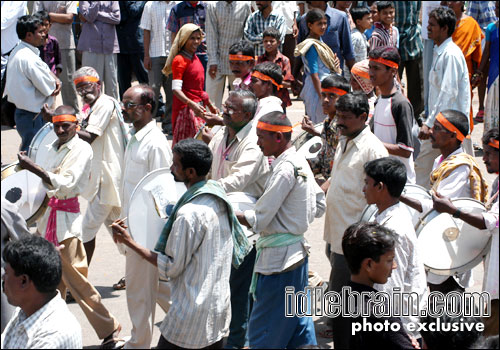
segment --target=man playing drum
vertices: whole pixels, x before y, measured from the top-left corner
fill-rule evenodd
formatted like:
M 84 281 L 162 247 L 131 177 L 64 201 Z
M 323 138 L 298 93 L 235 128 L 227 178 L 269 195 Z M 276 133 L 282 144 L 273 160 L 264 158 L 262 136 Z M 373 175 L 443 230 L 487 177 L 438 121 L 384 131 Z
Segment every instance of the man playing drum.
M 257 108 L 257 100 L 255 95 L 247 90 L 230 91 L 228 98 L 223 106 L 223 119 L 225 127 L 213 137 L 209 145 L 213 155 L 213 161 L 208 177 L 216 181 L 222 186 L 226 193 L 237 192 L 244 192 L 256 198 L 260 197 L 264 191 L 265 181 L 269 172 L 269 167 L 267 159 L 257 145 L 257 137 L 251 123 Z M 248 295 L 255 258 L 256 251 L 253 249 L 238 269 L 232 269 L 230 281 L 231 293 L 231 309 L 232 313 L 229 337 L 227 341 L 227 346 L 241 348 L 245 346 L 245 342 L 249 313 L 249 302 Z
M 139 85 L 130 88 L 123 94 L 122 113 L 125 121 L 133 123 L 133 127 L 130 131 L 131 137 L 125 152 L 122 194 L 122 218 L 127 215 L 133 190 L 143 177 L 154 170 L 172 166 L 172 154 L 167 140 L 152 118 L 155 103 L 153 90 L 148 85 Z M 170 292 L 165 283 L 159 283 L 158 269 L 146 261 L 132 249 L 126 249 L 126 260 L 127 302 L 129 313 L 132 323 L 131 339 L 125 344 L 125 348 L 150 348 L 154 324 L 154 319 L 157 297 L 163 297 L 158 300 L 164 310 L 168 312 Z
M 469 137 L 469 121 L 466 115 L 456 110 L 446 110 L 437 114 L 436 119 L 430 133 L 432 148 L 440 150 L 441 155 L 435 159 L 430 177 L 431 191 L 452 199 L 463 197 L 476 199 L 481 202 L 485 202 L 487 198 L 487 185 L 474 158 L 463 151 L 462 144 L 463 140 Z M 463 291 L 472 285 L 472 270 L 452 277 L 438 275 L 429 271 L 427 279 L 431 291 L 439 291 L 445 293 L 452 291 Z M 433 205 L 432 200 L 415 200 L 402 195 L 399 200 L 425 214 L 431 210 Z
M 498 335 L 499 331 L 499 227 L 499 203 L 498 199 L 499 191 L 499 177 L 497 176 L 492 189 L 492 194 L 490 199 L 486 205 L 488 211 L 480 214 L 462 212 L 454 206 L 450 199 L 438 194 L 433 195 L 434 209 L 440 212 L 448 213 L 483 231 L 480 232 L 492 236 L 491 248 L 485 264 L 485 274 L 483 282 L 483 291 L 490 293 L 491 303 L 491 317 L 483 317 L 483 322 L 485 326 L 484 335 L 487 336 Z M 499 132 L 498 128 L 488 130 L 482 137 L 483 147 L 483 160 L 486 166 L 488 173 L 499 173 Z
M 62 281 L 58 288 L 61 292 L 61 296 L 65 298 L 67 288 L 81 308 L 100 339 L 104 339 L 102 346 L 112 348 L 120 341 L 116 337 L 122 328 L 113 315 L 111 315 L 101 301 L 101 295 L 87 279 L 88 268 L 86 254 L 81 240 L 82 232 L 82 218 L 78 198 L 88 183 L 93 153 L 90 145 L 79 138 L 77 134 L 77 120 L 75 110 L 69 106 L 61 106 L 56 109 L 52 118 L 54 129 L 58 139 L 49 146 L 48 156 L 39 164 L 35 164 L 23 151 L 18 154 L 19 164 L 22 168 L 28 170 L 41 178 L 47 190 L 47 195 L 50 199 L 48 203 L 49 209 L 37 223 L 37 229 L 38 233 L 57 246 L 61 245 L 62 275 Z

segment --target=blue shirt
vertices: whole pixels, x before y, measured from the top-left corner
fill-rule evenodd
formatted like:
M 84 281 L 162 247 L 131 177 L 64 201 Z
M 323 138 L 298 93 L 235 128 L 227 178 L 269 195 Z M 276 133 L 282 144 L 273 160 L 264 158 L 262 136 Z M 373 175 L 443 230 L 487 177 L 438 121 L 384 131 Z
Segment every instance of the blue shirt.
M 327 5 L 325 13 L 326 14 L 328 27 L 325 33 L 321 38 L 332 50 L 337 56 L 340 62 L 340 67 L 343 67 L 343 60 L 354 60 L 354 54 L 351 39 L 351 34 L 347 14 L 341 11 L 334 9 Z M 299 43 L 307 38 L 309 32 L 304 15 L 301 17 L 299 29 L 299 33 L 297 43 Z

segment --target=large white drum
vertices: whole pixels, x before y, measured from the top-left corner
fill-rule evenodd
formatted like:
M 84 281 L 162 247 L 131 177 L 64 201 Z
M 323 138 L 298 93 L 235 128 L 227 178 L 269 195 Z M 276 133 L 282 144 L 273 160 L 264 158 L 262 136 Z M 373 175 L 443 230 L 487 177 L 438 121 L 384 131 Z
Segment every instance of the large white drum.
M 142 178 L 133 191 L 130 200 L 127 223 L 131 235 L 137 243 L 153 251 L 162 230 L 175 205 L 182 195 L 187 191 L 184 183 L 176 182 L 169 168 L 161 168 L 151 172 Z
M 490 236 L 459 219 L 454 218 L 450 215 L 432 210 L 424 216 L 423 220 L 417 225 L 416 230 L 420 248 L 421 246 L 420 255 L 427 270 L 439 275 L 449 276 L 466 272 L 474 267 L 481 262 L 483 258 L 489 251 L 491 242 Z M 482 213 L 486 211 L 484 204 L 473 199 L 467 198 L 460 198 L 452 200 L 455 206 L 463 212 L 470 213 Z
M 29 147 L 28 152 L 28 157 L 33 160 L 36 164 L 40 164 L 41 160 L 46 158 L 48 156 L 49 146 L 58 138 L 54 131 L 52 123 L 46 123 L 35 135 Z
M 254 210 L 257 199 L 251 196 L 246 193 L 240 192 L 233 192 L 227 194 L 227 198 L 231 203 L 235 211 L 240 211 L 242 212 L 246 210 Z M 242 225 L 244 233 L 252 244 L 255 244 L 261 234 L 255 233 L 248 228 L 246 226 Z

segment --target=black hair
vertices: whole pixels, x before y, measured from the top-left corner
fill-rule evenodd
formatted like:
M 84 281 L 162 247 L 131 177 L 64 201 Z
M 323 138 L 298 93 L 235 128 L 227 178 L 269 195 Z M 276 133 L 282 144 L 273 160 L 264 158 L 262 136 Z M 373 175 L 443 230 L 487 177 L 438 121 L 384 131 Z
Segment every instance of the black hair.
M 244 40 L 242 40 L 233 44 L 232 44 L 229 50 L 229 54 L 238 54 L 238 52 L 240 52 L 244 55 L 248 56 L 255 57 L 255 54 L 254 45 L 248 41 Z
M 371 12 L 369 8 L 367 7 L 354 7 L 350 9 L 350 13 L 353 21 L 356 25 L 357 24 L 356 22 L 357 20 L 361 20 L 367 15 L 371 14 Z
M 397 48 L 396 48 L 392 46 L 379 46 L 369 51 L 369 57 L 374 59 L 378 58 L 382 58 L 390 61 L 395 63 L 399 65 L 401 60 L 400 55 Z M 387 69 L 390 69 L 390 67 L 386 66 Z
M 281 112 L 275 111 L 269 113 L 262 116 L 259 120 L 259 121 L 273 125 L 288 126 L 292 126 L 291 122 L 286 115 Z M 292 132 L 285 132 L 281 134 L 283 134 L 286 141 L 290 141 Z
M 486 336 L 488 337 L 482 336 L 480 337 L 477 342 L 473 344 L 472 349 L 499 349 L 499 335 L 497 334 L 498 335 Z
M 249 90 L 241 89 L 239 90 L 234 90 L 229 92 L 229 96 L 236 96 L 242 99 L 242 104 L 243 112 L 246 113 L 250 113 L 251 116 L 254 117 L 258 106 L 258 102 L 257 98 L 253 92 Z
M 277 28 L 273 27 L 268 27 L 264 30 L 263 34 L 263 38 L 267 37 L 271 37 L 275 38 L 278 42 L 281 42 L 281 35 Z
M 43 21 L 49 21 L 47 22 L 51 23 L 49 12 L 48 12 L 45 10 L 41 10 L 37 12 L 33 15 L 39 18 Z
M 207 145 L 201 141 L 190 138 L 179 141 L 175 144 L 172 150 L 172 152 L 177 154 L 184 170 L 188 168 L 194 168 L 198 177 L 207 175 L 211 167 L 213 157 L 211 151 Z
M 25 273 L 33 283 L 38 292 L 46 294 L 55 292 L 61 280 L 62 274 L 62 267 L 60 255 L 53 244 L 45 239 L 37 235 L 30 235 L 19 240 L 10 242 L 4 247 L 3 256 L 4 261 L 10 265 L 17 277 Z
M 361 92 L 352 92 L 347 94 L 340 97 L 337 101 L 335 105 L 337 111 L 348 112 L 352 112 L 358 117 L 365 113 L 368 117 L 369 111 L 369 106 L 367 97 L 365 93 Z
M 462 136 L 467 136 L 469 133 L 469 120 L 467 116 L 461 112 L 455 110 L 447 109 L 449 110 L 442 111 L 441 114 L 454 126 L 464 135 Z
M 16 32 L 18 36 L 19 39 L 24 40 L 26 37 L 27 33 L 32 33 L 34 34 L 37 29 L 43 24 L 42 20 L 39 17 L 31 15 L 26 15 L 18 18 L 16 26 Z
M 350 85 L 348 81 L 342 76 L 337 74 L 331 74 L 323 79 L 321 82 L 321 87 L 324 88 L 329 88 L 333 87 L 338 88 L 347 92 L 348 94 L 350 91 Z
M 370 161 L 364 164 L 364 170 L 366 174 L 377 182 L 383 183 L 387 188 L 390 195 L 395 198 L 399 198 L 407 182 L 407 174 L 405 165 L 398 159 L 391 157 L 384 157 Z
M 455 30 L 456 23 L 457 21 L 456 16 L 453 10 L 447 7 L 439 7 L 432 10 L 429 14 L 429 18 L 434 17 L 441 28 L 447 26 L 448 30 L 447 34 L 450 38 Z
M 351 274 L 359 274 L 363 260 L 369 258 L 379 263 L 380 256 L 394 249 L 397 241 L 397 233 L 388 228 L 373 222 L 368 223 L 358 223 L 350 225 L 346 230 L 342 239 L 342 247 L 345 258 Z
M 151 106 L 151 111 L 154 111 L 156 103 L 155 102 L 155 95 L 153 90 L 149 85 L 145 84 L 136 85 L 142 89 L 142 91 L 140 97 L 140 103 L 143 105 L 150 104 Z
M 320 9 L 316 8 L 315 8 L 308 11 L 305 17 L 306 23 L 307 24 L 312 24 L 316 22 L 325 18 L 326 18 L 325 12 Z
M 282 72 L 281 68 L 275 63 L 271 62 L 264 62 L 255 66 L 254 71 L 256 71 L 266 75 L 270 77 L 275 80 L 278 85 L 281 85 L 283 79 Z M 266 82 L 272 85 L 273 90 L 273 94 L 277 94 L 277 87 L 273 84 L 270 82 Z
M 377 1 L 377 9 L 379 12 L 387 8 L 395 8 L 394 3 L 391 1 Z
M 74 108 L 74 107 L 67 105 L 60 105 L 54 110 L 55 115 L 63 114 L 67 114 L 76 116 L 77 112 Z
M 496 127 L 488 130 L 484 133 L 482 137 L 482 141 L 483 145 L 487 145 L 491 140 L 491 139 L 499 141 L 499 129 L 500 128 Z M 498 148 L 497 151 L 498 153 Z

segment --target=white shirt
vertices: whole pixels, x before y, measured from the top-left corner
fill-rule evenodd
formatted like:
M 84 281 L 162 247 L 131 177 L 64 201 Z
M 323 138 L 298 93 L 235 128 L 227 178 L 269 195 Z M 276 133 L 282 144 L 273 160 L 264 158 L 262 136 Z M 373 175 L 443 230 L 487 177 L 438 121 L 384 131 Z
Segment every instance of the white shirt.
M 248 210 L 244 212 L 245 217 L 250 225 L 253 232 L 259 233 L 263 237 L 278 233 L 290 233 L 296 235 L 303 235 L 315 218 L 323 215 L 325 208 L 324 194 L 317 184 L 308 163 L 302 155 L 297 154 L 296 149 L 292 146 L 273 161 L 271 165 L 272 173 L 267 181 L 263 195 L 259 198 L 253 210 Z M 288 246 L 263 249 L 259 258 L 255 263 L 254 272 L 266 275 L 281 272 L 304 259 L 308 254 L 309 246 L 304 238 L 301 241 Z M 296 177 L 294 164 L 299 173 Z M 307 176 L 305 180 L 302 175 Z
M 179 209 L 169 237 L 167 241 L 164 254 L 159 254 L 157 259 L 160 278 L 170 279 L 172 293 L 171 297 L 172 303 L 160 327 L 160 332 L 169 342 L 184 348 L 203 348 L 218 341 L 228 334 L 231 317 L 230 294 L 229 280 L 231 268 L 233 246 L 230 223 L 225 202 L 210 194 L 204 194 L 197 197 Z
M 167 139 L 160 129 L 156 126 L 156 122 L 153 120 L 137 132 L 133 127 L 130 132 L 131 138 L 126 149 L 124 159 L 124 165 L 122 199 L 122 217 L 128 215 L 129 200 L 135 187 L 143 177 L 154 170 L 166 167 L 170 167 L 172 163 L 172 154 Z
M 282 14 L 285 20 L 285 30 L 286 28 L 285 34 L 287 35 L 293 33 L 293 27 L 295 15 L 299 10 L 298 6 L 295 1 L 273 1 L 272 4 L 273 9 Z M 255 6 L 256 9 L 256 3 Z
M 489 293 L 492 300 L 495 299 L 499 299 L 499 248 L 500 244 L 499 237 L 499 203 L 497 198 L 497 200 L 489 211 L 483 215 L 487 230 L 492 237 L 491 245 L 491 249 L 487 257 L 486 262 L 483 286 L 483 290 Z M 483 233 L 486 231 L 480 231 Z
M 384 291 L 391 294 L 396 292 L 392 288 L 399 287 L 401 293 L 416 293 L 419 299 L 419 305 L 415 302 L 410 306 L 407 298 L 403 298 L 403 311 L 408 310 L 420 316 L 420 311 L 427 308 L 427 300 L 428 294 L 426 276 L 424 265 L 420 255 L 421 248 L 418 243 L 417 237 L 412 222 L 412 217 L 404 204 L 400 202 L 375 215 L 375 221 L 379 224 L 391 229 L 398 234 L 398 241 L 395 251 L 395 261 L 398 267 L 393 271 L 391 276 L 384 285 L 374 284 L 374 288 L 380 291 Z M 416 324 L 419 322 L 419 316 L 401 317 L 402 322 L 405 324 L 412 322 Z M 419 332 L 416 331 L 411 333 L 419 338 Z
M 326 198 L 327 207 L 325 221 L 324 240 L 331 245 L 332 252 L 343 255 L 341 243 L 344 232 L 348 226 L 359 221 L 362 212 L 367 204 L 362 190 L 365 176 L 364 169 L 364 164 L 369 161 L 388 156 L 388 152 L 382 142 L 371 132 L 369 127 L 365 127 L 362 132 L 353 139 L 349 141 L 345 136 L 341 136 L 335 153 L 333 165 L 331 173 L 330 185 Z
M 56 87 L 56 81 L 47 65 L 39 56 L 39 49 L 21 40 L 19 45 L 12 50 L 7 67 L 8 74 L 6 79 L 5 92 L 8 96 L 8 101 L 16 105 L 16 108 L 22 109 L 34 113 L 40 112 L 42 107 L 46 103 L 52 105 L 54 98 L 51 94 L 53 93 Z
M 1 337 L 1 345 L 2 349 L 82 349 L 82 332 L 81 327 L 75 317 L 69 310 L 65 302 L 61 297 L 58 290 L 57 294 L 47 303 L 29 317 L 18 307 L 12 318 L 7 325 Z
M 354 54 L 354 56 L 355 62 L 359 62 L 367 58 L 368 58 L 369 44 L 364 33 L 362 33 L 356 28 L 354 28 L 351 32 L 351 38 Z
M 72 139 L 57 149 L 58 140 L 47 146 L 48 150 L 47 157 L 39 164 L 48 174 L 51 180 L 52 186 L 42 182 L 47 191 L 48 198 L 55 197 L 58 199 L 66 199 L 79 196 L 87 186 L 89 179 L 93 153 L 90 145 L 75 135 Z M 81 239 L 82 233 L 82 217 L 81 213 L 73 213 L 62 211 L 56 211 L 57 235 L 58 242 L 74 237 Z M 37 223 L 37 229 L 44 237 L 46 232 L 47 224 L 51 209 L 49 206 L 44 214 Z
M 7 53 L 13 49 L 19 41 L 19 39 L 16 31 L 16 27 L 18 18 L 22 16 L 27 14 L 27 1 L 1 1 L 1 54 L 3 55 Z
M 92 201 L 100 190 L 100 204 L 121 207 L 120 194 L 120 189 L 126 140 L 125 134 L 128 130 L 126 126 L 122 124 L 117 113 L 122 113 L 119 109 L 117 101 L 105 94 L 101 94 L 90 110 L 88 121 L 88 126 L 84 129 L 88 132 L 98 136 L 91 144 L 94 156 L 92 162 L 90 179 L 89 184 L 83 195 L 88 201 Z
M 432 127 L 437 114 L 445 110 L 450 109 L 460 111 L 470 118 L 470 107 L 471 101 L 469 75 L 467 65 L 461 49 L 454 43 L 451 37 L 447 39 L 438 47 L 434 46 L 433 60 L 429 74 L 429 102 L 428 100 L 429 112 L 428 117 L 425 123 L 428 127 Z
M 212 167 L 208 177 L 219 182 L 226 193 L 235 192 L 245 192 L 250 194 L 255 197 L 259 197 L 264 191 L 265 182 L 269 173 L 269 164 L 267 158 L 263 154 L 257 144 L 257 137 L 252 126 L 252 122 L 250 122 L 238 132 L 233 140 L 228 145 L 227 140 L 229 135 L 226 126 L 221 131 L 215 134 L 209 145 L 213 155 Z
M 165 28 L 167 28 L 167 23 L 171 10 L 177 3 L 177 1 L 148 1 L 144 7 L 141 19 L 140 28 L 150 31 L 150 42 L 149 53 L 150 57 L 164 57 L 168 56 L 171 44 L 171 32 Z

